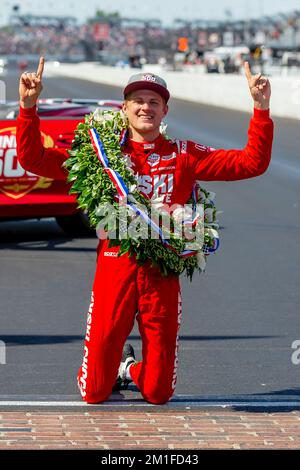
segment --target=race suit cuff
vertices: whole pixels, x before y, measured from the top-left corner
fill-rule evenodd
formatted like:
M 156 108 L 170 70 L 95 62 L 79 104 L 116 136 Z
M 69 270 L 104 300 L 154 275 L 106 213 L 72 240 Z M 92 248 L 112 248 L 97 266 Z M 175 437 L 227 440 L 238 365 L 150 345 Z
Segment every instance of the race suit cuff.
M 254 109 L 253 116 L 256 120 L 260 120 L 264 121 L 269 118 L 270 118 L 270 109 L 264 110 L 259 109 L 255 108 Z
M 36 116 L 36 106 L 34 106 L 31 108 L 24 108 L 20 106 L 19 112 L 19 116 L 24 118 L 28 118 Z

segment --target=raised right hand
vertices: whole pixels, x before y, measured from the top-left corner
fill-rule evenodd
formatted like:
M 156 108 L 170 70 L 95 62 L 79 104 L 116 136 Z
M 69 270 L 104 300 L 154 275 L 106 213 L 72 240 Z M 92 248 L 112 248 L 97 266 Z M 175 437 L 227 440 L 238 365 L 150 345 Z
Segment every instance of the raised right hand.
M 271 87 L 268 78 L 259 73 L 255 75 L 252 75 L 249 64 L 246 60 L 244 63 L 245 74 L 248 81 L 249 89 L 251 94 L 254 101 L 254 107 L 258 109 L 265 110 L 269 109 L 270 105 Z
M 44 57 L 40 57 L 38 68 L 36 73 L 26 72 L 22 73 L 19 84 L 20 105 L 24 108 L 30 108 L 36 105 L 37 100 L 43 88 L 42 85 L 42 76 L 44 68 Z

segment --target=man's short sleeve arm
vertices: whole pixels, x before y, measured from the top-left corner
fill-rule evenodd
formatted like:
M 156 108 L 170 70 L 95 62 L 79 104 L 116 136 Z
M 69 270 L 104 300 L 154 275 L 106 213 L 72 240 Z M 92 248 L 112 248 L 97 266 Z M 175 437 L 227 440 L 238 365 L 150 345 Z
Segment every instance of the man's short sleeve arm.
M 17 131 L 16 135 L 18 160 L 24 169 L 38 175 L 66 181 L 68 174 L 67 170 L 61 166 L 68 157 L 67 149 L 45 148 L 42 143 L 40 129 L 40 120 L 36 112 L 36 107 L 25 109 L 20 106 L 20 112 L 17 121 Z
M 258 176 L 264 173 L 267 169 L 270 163 L 273 138 L 273 122 L 269 115 L 269 110 L 262 110 L 254 109 L 254 113 L 250 121 L 248 132 L 248 140 L 245 148 L 241 150 L 233 149 L 229 150 L 219 149 L 214 149 L 190 142 L 188 146 L 188 153 L 190 160 L 190 170 L 193 172 L 195 179 L 206 181 L 219 181 L 240 180 Z

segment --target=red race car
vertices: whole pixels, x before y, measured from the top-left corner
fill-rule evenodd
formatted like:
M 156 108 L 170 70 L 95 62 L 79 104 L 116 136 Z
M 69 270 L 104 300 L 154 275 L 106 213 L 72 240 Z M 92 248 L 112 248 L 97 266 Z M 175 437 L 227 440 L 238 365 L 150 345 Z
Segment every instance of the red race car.
M 17 159 L 16 146 L 16 119 L 19 107 L 18 102 L 11 102 L 1 104 L 0 129 L 0 220 L 12 220 L 34 218 L 55 217 L 60 227 L 69 235 L 84 234 L 91 232 L 87 215 L 77 209 L 76 196 L 68 194 L 68 187 L 64 182 L 38 176 L 23 169 Z M 70 148 L 76 126 L 88 114 L 97 108 L 106 109 L 121 109 L 121 101 L 109 100 L 75 99 L 65 99 L 56 98 L 39 100 L 38 111 L 41 121 L 41 131 L 44 147 L 63 147 Z

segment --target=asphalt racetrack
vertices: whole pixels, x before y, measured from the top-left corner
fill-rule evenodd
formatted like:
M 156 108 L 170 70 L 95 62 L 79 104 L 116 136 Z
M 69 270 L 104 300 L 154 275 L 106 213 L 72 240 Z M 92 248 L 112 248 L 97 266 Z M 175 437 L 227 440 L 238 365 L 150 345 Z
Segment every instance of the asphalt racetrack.
M 182 277 L 183 315 L 180 336 L 178 380 L 176 394 L 198 397 L 241 396 L 298 400 L 300 396 L 300 366 L 292 362 L 292 343 L 300 338 L 299 306 L 300 302 L 300 173 L 299 136 L 300 126 L 298 121 L 276 118 L 273 158 L 267 173 L 255 179 L 235 182 L 210 182 L 203 185 L 217 193 L 217 206 L 221 211 L 221 246 L 218 253 L 209 257 L 206 273 L 196 276 L 192 284 Z M 97 238 L 67 238 L 52 219 L 42 221 L 12 222 L 0 222 L 0 296 L 1 300 L 0 339 L 6 343 L 6 364 L 0 365 L 1 400 L 30 397 L 34 400 L 44 397 L 66 400 L 69 396 L 75 401 L 80 399 L 76 384 L 76 374 L 81 361 L 86 318 L 95 266 Z M 168 122 L 168 135 L 185 138 L 218 148 L 241 148 L 245 145 L 252 103 L 249 94 L 249 114 L 196 104 L 179 100 L 171 101 Z M 121 98 L 120 89 L 77 80 L 49 77 L 45 76 L 43 97 Z M 18 99 L 17 74 L 10 72 L 2 78 L 6 81 L 7 99 Z M 141 343 L 136 326 L 129 338 L 141 358 Z M 132 389 L 121 394 L 126 401 L 133 396 L 141 397 Z

